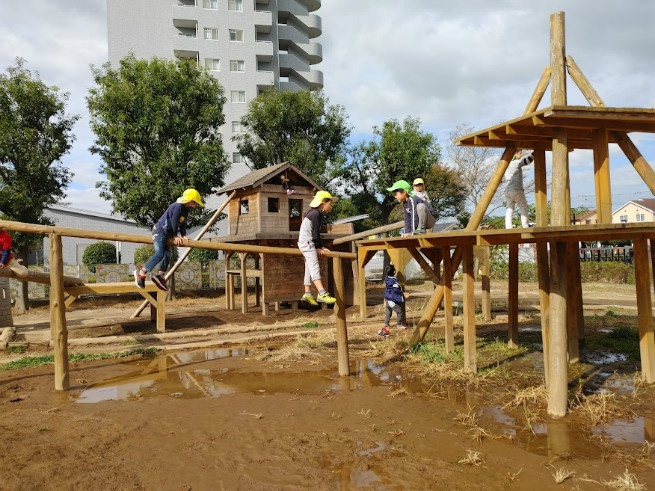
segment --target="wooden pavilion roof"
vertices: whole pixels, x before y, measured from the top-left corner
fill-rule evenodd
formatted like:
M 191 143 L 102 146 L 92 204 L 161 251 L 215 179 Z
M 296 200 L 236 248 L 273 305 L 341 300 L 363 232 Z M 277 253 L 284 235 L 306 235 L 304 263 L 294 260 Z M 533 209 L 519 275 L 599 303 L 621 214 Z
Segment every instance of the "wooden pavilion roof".
M 575 106 L 551 106 L 460 138 L 454 141 L 461 146 L 499 147 L 503 148 L 514 142 L 519 148 L 551 150 L 554 128 L 567 128 L 569 148 L 592 149 L 592 130 L 603 129 L 609 130 L 609 143 L 617 143 L 618 136 L 612 132 L 640 132 L 655 133 L 655 109 Z

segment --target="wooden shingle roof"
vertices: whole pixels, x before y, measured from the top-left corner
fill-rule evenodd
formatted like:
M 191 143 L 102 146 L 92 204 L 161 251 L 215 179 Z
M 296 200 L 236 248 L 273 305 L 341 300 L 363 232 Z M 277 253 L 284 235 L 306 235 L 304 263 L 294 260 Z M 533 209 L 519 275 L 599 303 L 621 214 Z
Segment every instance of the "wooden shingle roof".
M 322 190 L 323 188 L 317 184 L 314 180 L 301 171 L 295 166 L 289 162 L 285 162 L 264 168 L 255 170 L 220 189 L 216 192 L 218 195 L 236 190 L 257 187 L 274 177 L 288 170 L 291 170 L 307 183 L 308 187 L 312 187 L 316 190 Z

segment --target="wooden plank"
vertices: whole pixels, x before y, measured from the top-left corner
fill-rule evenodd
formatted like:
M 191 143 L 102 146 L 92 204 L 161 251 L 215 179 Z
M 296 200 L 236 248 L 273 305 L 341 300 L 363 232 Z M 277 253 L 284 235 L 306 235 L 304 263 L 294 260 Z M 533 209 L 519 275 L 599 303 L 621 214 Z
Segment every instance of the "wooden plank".
M 566 106 L 567 102 L 565 57 L 565 31 L 564 12 L 557 12 L 550 15 L 550 70 L 551 92 L 551 101 L 553 106 Z
M 165 332 L 165 322 L 166 318 L 165 313 L 165 300 L 166 296 L 164 291 L 160 291 L 156 293 L 157 297 L 156 299 L 157 303 L 157 308 L 156 317 L 157 315 L 156 328 L 157 332 L 161 333 Z
M 251 269 L 246 269 L 246 277 L 249 278 L 261 278 L 262 276 L 262 272 L 261 270 Z M 242 272 L 242 270 L 241 269 L 235 270 L 230 269 L 232 270 L 226 270 L 226 273 L 238 276 L 241 276 Z
M 642 378 L 648 383 L 655 383 L 655 341 L 653 323 L 652 305 L 650 285 L 650 278 L 648 258 L 647 242 L 644 238 L 633 241 L 634 251 L 634 259 L 639 331 Z
M 62 237 L 53 232 L 49 237 L 50 293 L 49 291 L 51 331 L 54 347 L 54 368 L 55 390 L 68 390 L 70 386 L 69 381 L 68 342 L 68 336 L 65 312 L 63 269 Z
M 475 314 L 474 280 L 473 261 L 473 250 L 471 246 L 464 246 L 462 250 L 463 276 L 463 306 L 464 328 L 464 367 L 466 371 L 474 373 L 477 371 L 476 352 L 476 337 Z
M 538 281 L 539 287 L 540 319 L 543 351 L 544 369 L 544 379 L 547 387 L 548 385 L 548 376 L 549 360 L 548 362 L 549 346 L 550 314 L 550 273 L 548 253 L 546 243 L 541 242 L 536 244 Z
M 144 297 L 145 301 L 151 305 L 156 307 L 156 298 L 154 298 L 147 292 L 143 291 L 139 291 L 140 294 Z
M 546 165 L 545 154 L 544 150 L 535 150 L 533 154 L 534 159 L 535 187 L 535 198 L 536 220 L 536 225 L 539 227 L 543 227 L 548 226 L 548 207 L 547 186 Z
M 338 258 L 333 258 L 333 271 L 334 287 L 336 302 L 334 305 L 334 311 L 337 335 L 337 345 L 339 376 L 349 376 L 349 363 L 348 342 L 345 307 L 345 292 L 343 264 L 342 260 Z
M 453 313 L 453 303 L 452 280 L 453 275 L 450 251 L 450 247 L 442 247 L 443 265 L 443 274 L 442 278 L 444 285 L 444 303 L 445 331 L 444 330 L 445 348 L 447 353 L 451 353 L 454 349 L 454 336 Z
M 78 297 L 73 295 L 69 295 L 65 300 L 65 306 L 66 308 L 70 306 Z
M 508 302 L 508 348 L 513 349 L 518 348 L 518 289 L 519 285 L 518 264 L 518 244 L 512 242 L 509 246 L 509 264 L 508 279 L 509 283 Z
M 566 323 L 567 319 L 566 300 L 567 291 L 566 286 L 566 243 L 557 242 L 551 243 L 550 250 L 550 323 L 548 347 L 548 405 L 547 410 L 549 415 L 556 418 L 564 416 L 567 411 L 568 377 L 567 348 L 567 328 Z
M 568 359 L 569 363 L 577 363 L 580 361 L 579 354 L 579 344 L 578 331 L 579 327 L 578 308 L 578 297 L 577 292 L 578 286 L 574 272 L 577 264 L 579 268 L 578 243 L 568 243 L 566 253 L 566 269 L 568 274 L 566 283 L 567 291 L 567 301 L 566 305 L 567 311 L 567 320 L 566 325 L 567 329 L 568 351 Z
M 550 68 L 548 65 L 544 70 L 532 95 L 525 109 L 523 114 L 528 114 L 536 111 L 541 101 L 550 81 Z
M 368 238 L 369 236 L 376 235 L 389 232 L 400 229 L 404 227 L 404 221 L 400 221 L 387 225 L 379 227 L 362 232 L 335 239 L 333 242 L 333 245 L 337 245 L 339 244 Z
M 98 294 L 116 294 L 140 292 L 154 292 L 159 289 L 153 283 L 147 282 L 144 289 L 139 288 L 132 282 L 115 282 L 113 283 L 89 283 L 82 286 L 64 287 L 64 290 L 69 294 L 77 296 L 85 294 L 97 295 Z

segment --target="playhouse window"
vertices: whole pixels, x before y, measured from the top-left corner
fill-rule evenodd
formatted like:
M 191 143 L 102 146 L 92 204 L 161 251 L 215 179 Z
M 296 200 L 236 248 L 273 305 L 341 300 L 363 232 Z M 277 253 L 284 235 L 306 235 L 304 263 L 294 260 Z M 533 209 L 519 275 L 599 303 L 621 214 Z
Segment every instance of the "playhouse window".
M 248 200 L 241 200 L 240 203 L 239 215 L 244 215 L 249 213 L 249 204 Z
M 269 197 L 268 200 L 268 212 L 271 213 L 278 213 L 280 208 L 279 199 L 280 198 Z

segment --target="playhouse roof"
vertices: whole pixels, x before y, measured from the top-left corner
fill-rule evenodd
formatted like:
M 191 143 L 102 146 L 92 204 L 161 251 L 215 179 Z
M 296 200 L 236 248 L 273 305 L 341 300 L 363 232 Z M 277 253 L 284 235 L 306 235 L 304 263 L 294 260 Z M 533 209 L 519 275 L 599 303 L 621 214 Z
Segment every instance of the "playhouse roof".
M 613 131 L 626 133 L 633 131 L 655 133 L 655 109 L 600 107 L 574 106 L 552 106 L 471 134 L 455 140 L 457 144 L 465 146 L 504 147 L 513 142 L 520 148 L 551 150 L 553 136 L 555 128 L 567 128 L 569 149 L 577 148 L 592 149 L 592 134 L 595 129 L 609 129 L 609 143 L 617 143 L 617 138 Z
M 312 179 L 295 166 L 289 162 L 282 163 L 256 170 L 249 173 L 218 190 L 217 194 L 227 193 L 235 190 L 258 187 L 267 181 L 287 170 L 291 170 L 301 178 L 306 181 L 308 185 L 318 190 L 324 189 Z

